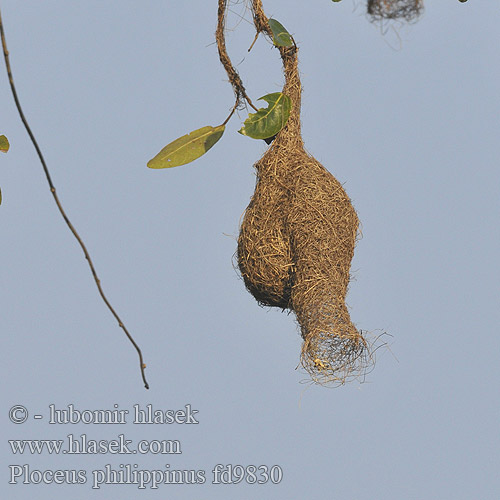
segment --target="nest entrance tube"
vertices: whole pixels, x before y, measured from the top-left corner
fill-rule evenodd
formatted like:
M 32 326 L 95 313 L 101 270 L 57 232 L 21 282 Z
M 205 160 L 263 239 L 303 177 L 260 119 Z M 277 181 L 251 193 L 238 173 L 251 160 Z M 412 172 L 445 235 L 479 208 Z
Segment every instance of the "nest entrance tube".
M 241 223 L 237 253 L 238 268 L 248 290 L 261 305 L 275 307 L 295 312 L 303 340 L 301 355 L 301 364 L 315 382 L 322 385 L 340 385 L 365 373 L 371 358 L 369 345 L 351 321 L 345 300 L 350 277 L 350 266 L 354 251 L 359 221 L 349 198 L 338 180 L 304 149 L 300 126 L 301 85 L 298 68 L 298 50 L 295 45 L 291 47 L 279 47 L 286 82 L 282 91 L 292 100 L 292 109 L 286 125 L 278 134 L 261 159 L 254 165 L 257 176 L 255 191 Z M 260 0 L 252 0 L 252 13 L 257 33 L 272 34 Z

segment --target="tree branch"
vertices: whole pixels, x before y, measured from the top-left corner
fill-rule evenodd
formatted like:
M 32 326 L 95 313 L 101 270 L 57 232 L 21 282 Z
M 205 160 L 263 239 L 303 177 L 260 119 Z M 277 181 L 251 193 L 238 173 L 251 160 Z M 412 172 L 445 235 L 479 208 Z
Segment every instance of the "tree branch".
M 118 322 L 119 327 L 122 328 L 128 338 L 138 353 L 142 378 L 146 389 L 150 389 L 145 376 L 145 366 L 141 350 L 131 335 L 118 315 L 109 302 L 104 293 L 90 255 L 83 241 L 70 221 L 64 210 L 58 197 L 43 155 L 39 146 L 24 114 L 18 97 L 13 78 L 2 20 L 0 11 L 0 33 L 4 59 L 6 66 L 9 82 L 17 110 L 27 132 L 36 151 L 42 166 L 53 197 L 61 215 L 83 251 L 89 266 L 100 295 L 102 299 L 112 314 Z

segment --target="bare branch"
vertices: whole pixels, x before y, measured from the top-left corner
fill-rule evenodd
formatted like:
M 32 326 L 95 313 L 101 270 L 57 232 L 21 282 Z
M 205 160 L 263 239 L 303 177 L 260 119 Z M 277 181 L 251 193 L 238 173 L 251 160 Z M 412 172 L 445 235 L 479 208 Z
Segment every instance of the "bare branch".
M 122 328 L 128 338 L 138 353 L 142 378 L 146 389 L 150 389 L 145 376 L 145 366 L 141 350 L 106 297 L 101 286 L 100 281 L 89 253 L 84 243 L 66 214 L 56 193 L 56 189 L 53 183 L 43 155 L 39 146 L 24 114 L 18 97 L 13 78 L 2 20 L 0 11 L 0 33 L 3 50 L 3 54 L 5 62 L 10 86 L 15 104 L 22 122 L 27 132 L 36 151 L 42 166 L 53 197 L 61 215 L 82 249 L 101 297 L 108 308 L 117 321 L 120 328 Z

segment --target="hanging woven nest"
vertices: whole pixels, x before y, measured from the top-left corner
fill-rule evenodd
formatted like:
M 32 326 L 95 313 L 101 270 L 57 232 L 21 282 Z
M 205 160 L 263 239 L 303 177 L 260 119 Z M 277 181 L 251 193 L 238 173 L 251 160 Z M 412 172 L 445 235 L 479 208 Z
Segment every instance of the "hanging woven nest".
M 254 165 L 257 177 L 255 191 L 243 217 L 238 240 L 237 259 L 239 270 L 248 290 L 261 305 L 275 307 L 295 312 L 303 340 L 301 363 L 314 382 L 324 385 L 338 385 L 365 372 L 371 359 L 369 345 L 351 321 L 345 300 L 350 278 L 350 266 L 353 256 L 359 222 L 350 200 L 339 181 L 315 159 L 305 151 L 301 133 L 300 115 L 302 90 L 298 68 L 298 50 L 295 44 L 291 47 L 279 47 L 286 82 L 281 92 L 291 99 L 292 109 L 286 125 L 278 134 L 261 159 Z M 256 30 L 271 36 L 268 20 L 264 14 L 260 0 L 255 0 L 251 3 Z M 228 70 L 231 80 L 235 79 Z
M 367 11 L 372 21 L 395 20 L 404 20 L 408 22 L 415 21 L 421 14 L 423 10 L 423 0 L 368 0 L 367 7 Z

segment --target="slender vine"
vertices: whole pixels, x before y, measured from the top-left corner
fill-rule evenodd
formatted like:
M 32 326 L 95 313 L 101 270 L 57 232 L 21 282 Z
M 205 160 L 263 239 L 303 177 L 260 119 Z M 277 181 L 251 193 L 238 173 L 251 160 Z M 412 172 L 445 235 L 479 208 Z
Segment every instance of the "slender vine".
M 149 389 L 149 385 L 146 379 L 145 372 L 146 366 L 144 362 L 141 350 L 114 309 L 111 305 L 104 293 L 94 265 L 90 255 L 82 239 L 66 214 L 59 199 L 48 168 L 41 150 L 30 127 L 22 109 L 17 93 L 13 77 L 1 14 L 0 11 L 0 33 L 3 51 L 3 55 L 7 71 L 10 86 L 18 113 L 34 147 L 41 163 L 52 195 L 62 217 L 83 251 L 99 293 L 102 299 L 132 344 L 137 352 L 139 358 L 141 375 L 146 389 Z

